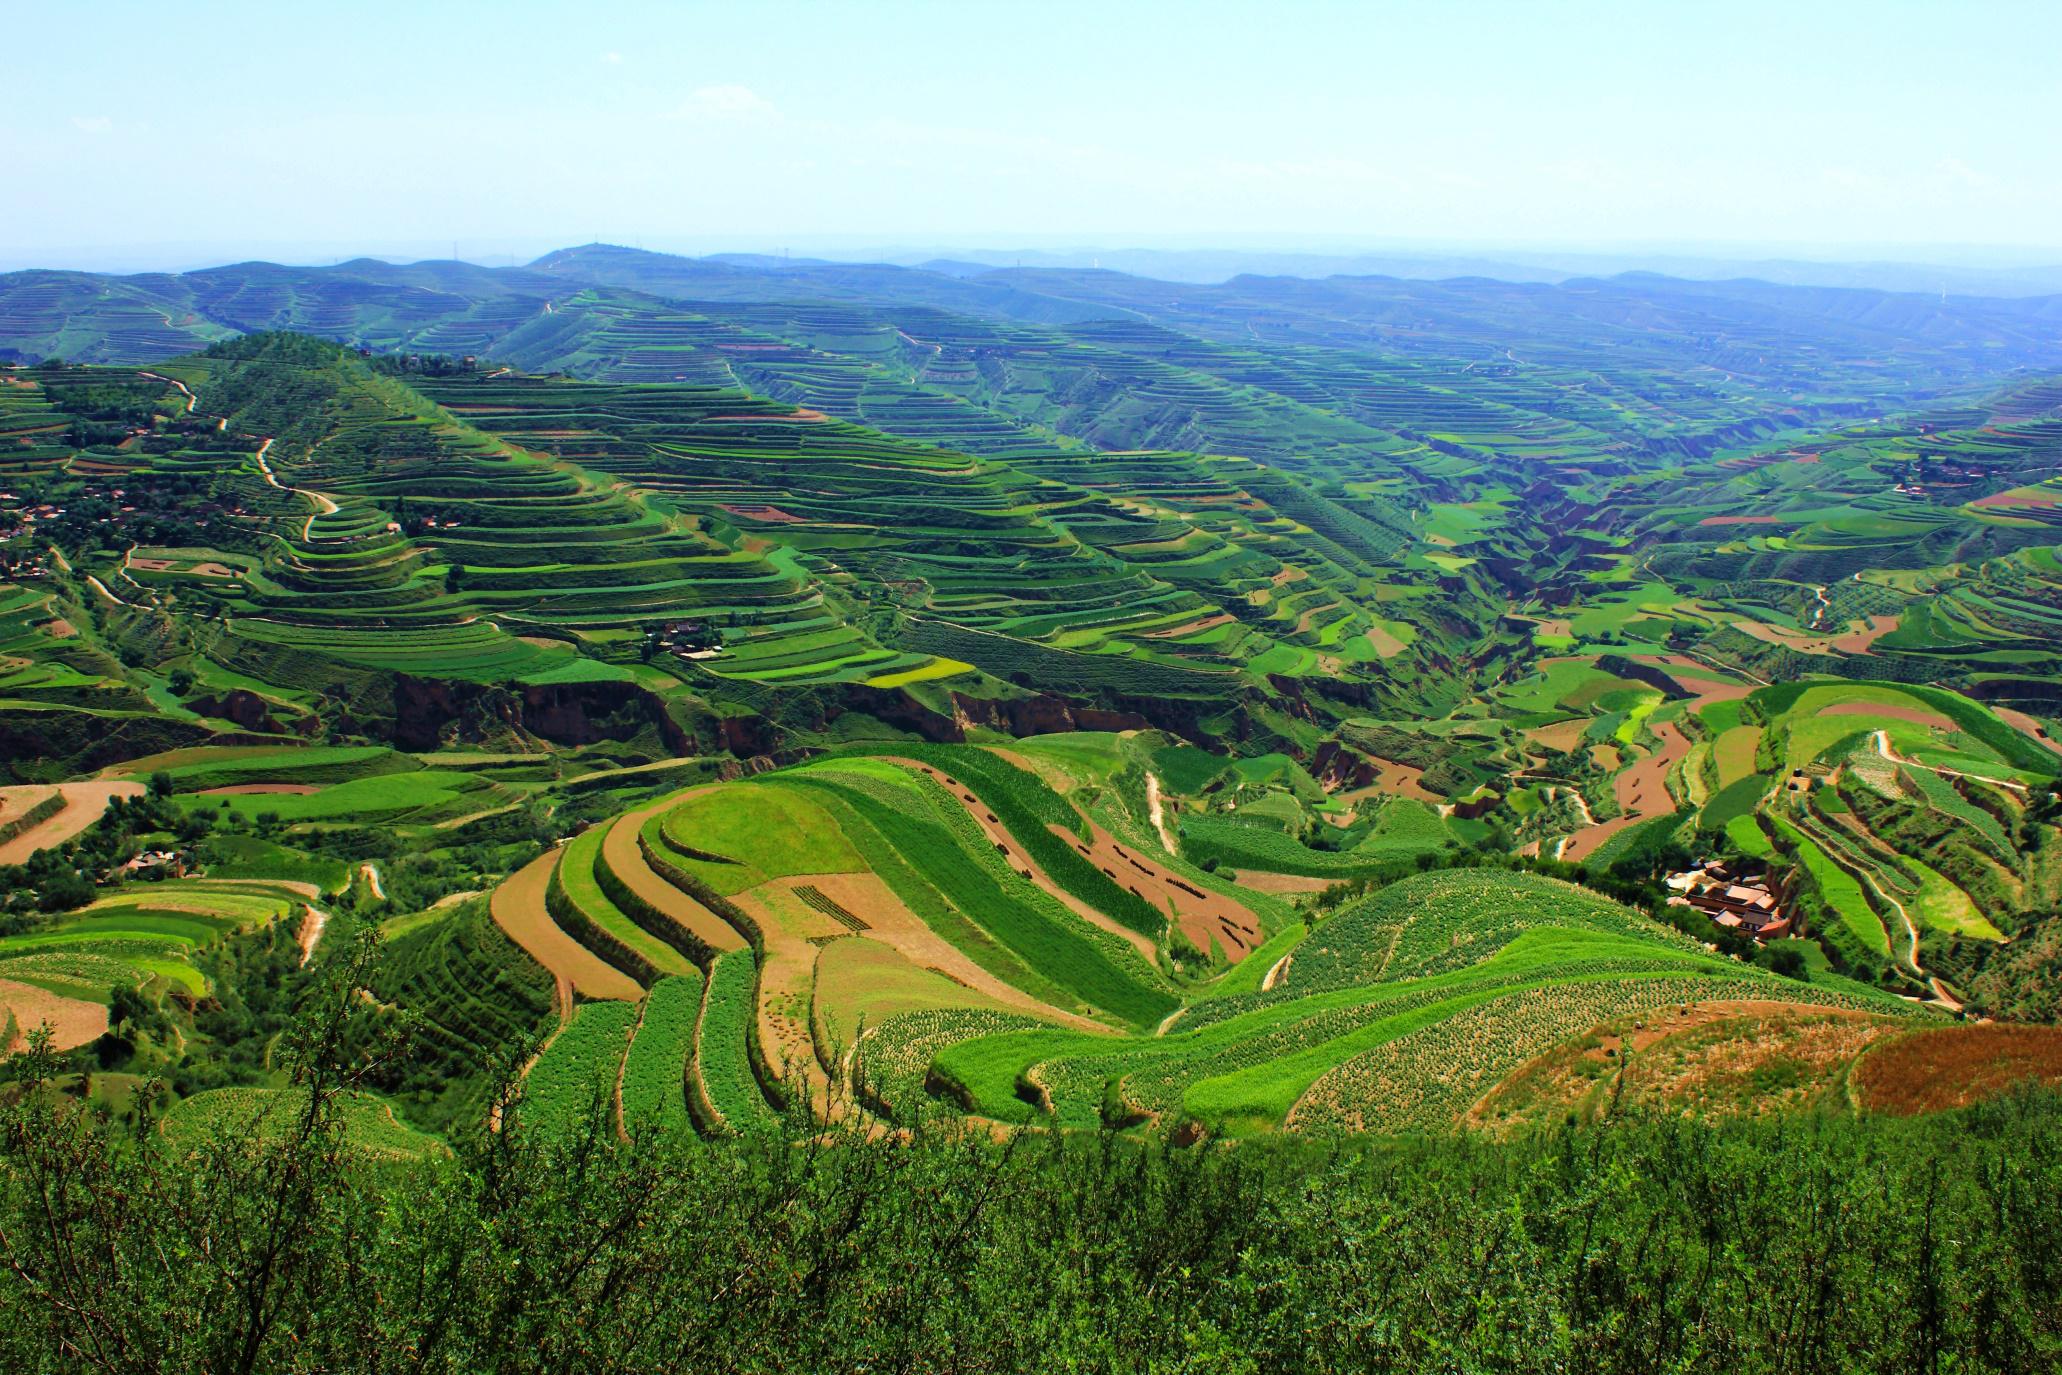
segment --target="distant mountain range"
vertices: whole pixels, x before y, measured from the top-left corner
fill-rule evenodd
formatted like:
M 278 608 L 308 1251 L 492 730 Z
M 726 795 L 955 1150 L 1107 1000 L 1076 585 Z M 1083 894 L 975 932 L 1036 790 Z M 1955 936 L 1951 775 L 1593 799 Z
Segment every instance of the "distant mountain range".
M 1738 279 L 1710 282 L 1648 272 L 1529 281 L 1502 280 L 1491 262 L 1477 275 L 1434 280 L 1402 275 L 1243 274 L 1215 284 L 1069 265 L 992 267 L 970 259 L 914 266 L 739 255 L 693 258 L 594 243 L 551 252 L 524 266 L 492 268 L 451 260 L 395 264 L 365 257 L 327 267 L 242 263 L 179 274 L 115 275 L 39 270 L 0 275 L 0 359 L 147 363 L 252 330 L 295 329 L 371 348 L 493 355 L 536 318 L 584 291 L 635 293 L 610 309 L 635 312 L 686 307 L 705 315 L 748 303 L 813 303 L 879 311 L 937 310 L 976 320 L 1069 329 L 1100 322 L 1146 322 L 1224 344 L 1319 345 L 1479 360 L 1500 357 L 1518 339 L 1535 355 L 1544 343 L 1589 367 L 1632 346 L 1670 361 L 1747 374 L 1768 365 L 1775 344 L 1792 354 L 1781 366 L 1847 364 L 1920 348 L 1930 356 L 1918 375 L 1949 386 L 1966 374 L 2062 364 L 2062 296 L 1976 296 Z M 1151 262 L 1165 271 L 1205 265 L 1192 254 Z

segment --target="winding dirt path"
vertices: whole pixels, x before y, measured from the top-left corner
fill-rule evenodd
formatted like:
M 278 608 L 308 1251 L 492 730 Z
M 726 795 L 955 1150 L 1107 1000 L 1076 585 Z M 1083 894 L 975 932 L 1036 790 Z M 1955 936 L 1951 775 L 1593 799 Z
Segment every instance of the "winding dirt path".
M 196 409 L 198 397 L 183 381 L 152 372 L 139 370 L 138 375 L 167 383 L 185 398 L 185 413 L 190 414 Z
M 267 455 L 274 442 L 273 438 L 265 438 L 254 455 L 254 460 L 265 482 L 276 489 L 308 498 L 316 508 L 304 521 L 301 537 L 301 543 L 310 543 L 313 521 L 320 516 L 334 514 L 341 509 L 339 503 L 326 494 L 312 489 L 290 486 L 281 482 L 269 464 Z
M 1166 852 L 1171 855 L 1178 855 L 1178 847 L 1166 824 L 1161 786 L 1156 774 L 1148 771 L 1146 777 L 1146 789 L 1150 821 Z
M 2015 781 L 1993 778 L 1986 775 L 1967 773 L 1942 766 L 1929 765 L 1899 755 L 1891 745 L 1886 730 L 1879 729 L 1873 733 L 1877 749 L 1888 760 L 1893 763 L 1930 771 L 1944 777 L 1968 778 L 1991 785 L 2022 793 L 2027 791 L 2026 785 Z
M 329 922 L 328 914 L 312 905 L 304 903 L 304 918 L 297 934 L 297 942 L 301 951 L 300 965 L 304 967 L 308 964 Z

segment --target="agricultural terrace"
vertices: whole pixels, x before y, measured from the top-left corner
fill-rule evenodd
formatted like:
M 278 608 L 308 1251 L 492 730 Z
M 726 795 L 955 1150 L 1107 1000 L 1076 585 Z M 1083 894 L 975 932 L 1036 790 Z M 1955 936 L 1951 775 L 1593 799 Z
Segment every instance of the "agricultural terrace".
M 1286 920 L 1276 900 L 1248 893 L 1257 928 L 1242 960 L 1178 958 L 1182 888 L 1148 885 L 1097 863 L 1102 843 L 1189 888 L 1198 907 L 1219 896 L 1223 881 L 1149 842 L 1134 851 L 1109 831 L 1108 786 L 1143 758 L 1189 786 L 1219 770 L 1126 737 L 1031 740 L 1019 750 L 909 745 L 907 754 L 844 753 L 741 782 L 698 787 L 636 814 L 639 851 L 653 875 L 737 933 L 728 950 L 666 942 L 663 912 L 609 895 L 607 827 L 593 828 L 558 855 L 552 911 L 563 944 L 638 980 L 613 1003 L 583 1003 L 539 1066 L 552 1102 L 568 1098 L 571 1081 L 623 1082 L 623 1128 L 687 1120 L 718 1135 L 768 1124 L 802 1088 L 818 1103 L 832 1086 L 897 1117 L 939 1110 L 1074 1126 L 1191 1120 L 1217 1132 L 1445 1129 L 1460 1123 L 1509 1077 L 1608 1025 L 1702 1026 L 1763 1005 L 1891 1020 L 1914 1015 L 1902 1000 L 1830 974 L 1799 983 L 1726 958 L 1607 899 L 1554 879 L 1501 870 L 1446 870 L 1390 883 L 1317 922 Z

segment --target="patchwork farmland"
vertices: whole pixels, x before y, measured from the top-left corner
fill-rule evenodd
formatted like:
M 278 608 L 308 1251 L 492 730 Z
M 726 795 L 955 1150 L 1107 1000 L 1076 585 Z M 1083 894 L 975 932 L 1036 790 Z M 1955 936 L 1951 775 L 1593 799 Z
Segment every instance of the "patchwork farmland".
M 295 1108 L 291 1078 L 263 1054 L 296 990 L 353 964 L 369 1032 L 416 1047 L 358 1085 L 348 1136 L 392 1160 L 482 1125 L 534 1140 L 749 1141 L 827 1124 L 915 1129 L 926 1121 L 1225 1137 L 1522 1130 L 1639 1096 L 1720 1116 L 1775 1101 L 1854 1115 L 1877 1050 L 1962 1016 L 2042 1010 L 2062 840 L 2053 709 L 2056 573 L 2042 494 L 2058 447 L 2055 385 L 2010 369 L 2061 365 L 2017 307 L 1972 304 L 1945 325 L 1888 301 L 1873 324 L 1817 317 L 1815 353 L 1769 351 L 1798 318 L 1746 293 L 1612 286 L 1592 298 L 1420 284 L 1245 282 L 1181 293 L 1114 276 L 729 269 L 596 246 L 513 269 L 223 269 L 93 297 L 73 278 L 9 284 L 10 338 L 79 360 L 0 369 L 0 726 L 12 948 L 0 977 L 18 1045 L 46 1021 L 89 1092 L 188 1141 L 197 1124 Z M 1712 1077 L 1736 1060 L 1788 1085 L 1759 1099 Z M 157 1074 L 177 1111 L 129 1098 Z M 2043 1075 L 2022 1056 L 1994 1087 Z

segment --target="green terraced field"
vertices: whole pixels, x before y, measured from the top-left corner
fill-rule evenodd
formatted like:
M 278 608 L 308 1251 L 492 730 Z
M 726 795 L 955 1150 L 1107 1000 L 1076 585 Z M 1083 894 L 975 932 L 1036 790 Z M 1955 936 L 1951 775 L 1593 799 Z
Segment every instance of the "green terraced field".
M 1610 1024 L 1772 991 L 1810 1006 L 1906 995 L 1952 1008 L 1992 957 L 2038 939 L 2058 888 L 2062 589 L 2050 472 L 2062 448 L 2061 357 L 2031 304 L 1644 278 L 1561 286 L 1251 277 L 1181 289 L 1118 273 L 712 264 L 595 245 L 516 270 L 433 264 L 0 279 L 0 345 L 63 365 L 0 368 L 0 758 L 22 800 L 9 840 L 57 817 L 87 827 L 20 870 L 0 977 L 116 1016 L 106 1054 L 155 1070 L 201 1055 L 238 979 L 310 980 L 376 910 L 397 972 L 375 982 L 428 1028 L 429 1059 L 382 1086 L 404 1115 L 433 1125 L 486 1111 L 485 1056 L 532 1047 L 555 991 L 566 1026 L 527 1078 L 530 1117 L 563 1134 L 590 1073 L 624 1082 L 618 1124 L 719 1133 L 770 1122 L 791 1090 L 849 1090 L 882 1111 L 1245 1131 L 1446 1128 L 1526 1066 Z M 1806 978 L 1772 982 L 1771 952 L 1666 902 L 1669 867 L 1709 858 L 1761 872 L 1802 928 Z M 37 788 L 104 777 L 154 789 L 148 828 L 62 815 Z M 110 867 L 150 847 L 207 876 L 148 892 Z

